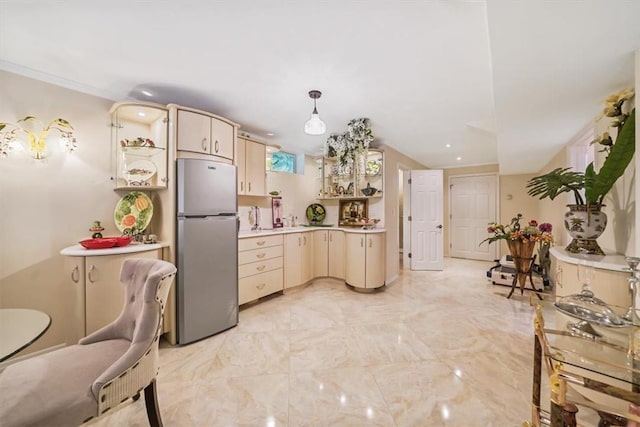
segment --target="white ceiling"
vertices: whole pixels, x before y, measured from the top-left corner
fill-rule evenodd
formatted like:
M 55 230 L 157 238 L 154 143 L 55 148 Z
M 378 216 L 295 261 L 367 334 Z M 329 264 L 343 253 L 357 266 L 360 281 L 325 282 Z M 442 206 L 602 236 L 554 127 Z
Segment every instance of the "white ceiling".
M 634 84 L 634 50 L 640 48 L 640 0 L 527 1 L 501 0 L 473 1 L 393 1 L 232 0 L 163 2 L 121 1 L 98 2 L 1 0 L 0 5 L 0 68 L 112 99 L 133 98 L 162 103 L 177 103 L 210 111 L 241 123 L 241 129 L 293 152 L 319 153 L 327 136 L 306 136 L 302 129 L 314 106 L 306 92 L 314 88 L 324 92 L 316 106 L 330 133 L 344 131 L 350 118 L 370 117 L 377 144 L 389 145 L 432 168 L 498 163 L 503 174 L 536 172 L 600 111 L 602 101 L 610 92 Z M 142 95 L 142 90 L 152 91 L 153 97 Z

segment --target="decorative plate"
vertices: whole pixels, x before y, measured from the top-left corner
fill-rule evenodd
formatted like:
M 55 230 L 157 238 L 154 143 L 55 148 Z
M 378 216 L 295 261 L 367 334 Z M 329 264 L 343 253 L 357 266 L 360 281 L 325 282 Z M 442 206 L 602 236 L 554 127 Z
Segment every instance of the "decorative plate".
M 116 206 L 114 214 L 114 218 L 115 224 L 119 231 L 128 236 L 141 233 L 146 229 L 150 222 L 153 215 L 153 205 L 150 198 L 144 193 L 137 191 L 133 191 L 122 197 Z
M 326 211 L 324 206 L 320 204 L 315 203 L 310 205 L 306 209 L 306 217 L 310 224 L 322 223 L 326 216 Z
M 149 185 L 148 181 L 157 173 L 156 165 L 151 160 L 137 160 L 127 165 L 127 167 L 123 174 L 127 182 L 127 185 L 132 185 L 145 186 Z
M 369 160 L 368 162 L 367 160 L 366 168 L 365 172 L 367 176 L 374 176 L 378 175 L 381 171 L 381 162 L 378 160 Z

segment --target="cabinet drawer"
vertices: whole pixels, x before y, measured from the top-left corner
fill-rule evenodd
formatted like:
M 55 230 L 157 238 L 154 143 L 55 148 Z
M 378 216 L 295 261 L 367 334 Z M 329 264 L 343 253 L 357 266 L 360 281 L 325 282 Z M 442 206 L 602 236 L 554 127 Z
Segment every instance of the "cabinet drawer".
M 239 239 L 238 246 L 238 251 L 245 251 L 260 248 L 264 248 L 283 244 L 283 239 L 282 235 L 268 235 L 270 236 L 253 237 L 249 238 L 245 238 Z
M 238 257 L 238 261 L 239 265 L 242 265 L 254 262 L 264 261 L 266 260 L 283 256 L 283 246 L 273 246 L 271 247 L 267 247 L 263 249 L 257 249 L 246 251 L 239 252 Z
M 262 273 L 283 267 L 283 257 L 279 257 L 263 261 L 240 265 L 238 269 L 238 277 L 242 278 Z
M 279 291 L 283 290 L 283 268 L 278 269 L 255 275 L 240 279 L 239 282 L 239 305 Z

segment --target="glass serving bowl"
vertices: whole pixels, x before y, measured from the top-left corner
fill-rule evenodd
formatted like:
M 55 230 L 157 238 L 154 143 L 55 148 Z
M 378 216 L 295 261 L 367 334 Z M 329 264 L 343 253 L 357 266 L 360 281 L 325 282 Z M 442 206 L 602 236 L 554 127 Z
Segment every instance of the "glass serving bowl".
M 632 323 L 624 319 L 613 311 L 605 302 L 598 298 L 589 290 L 584 290 L 579 293 L 560 298 L 554 305 L 557 310 L 565 314 L 578 319 L 609 327 L 625 327 L 632 326 Z

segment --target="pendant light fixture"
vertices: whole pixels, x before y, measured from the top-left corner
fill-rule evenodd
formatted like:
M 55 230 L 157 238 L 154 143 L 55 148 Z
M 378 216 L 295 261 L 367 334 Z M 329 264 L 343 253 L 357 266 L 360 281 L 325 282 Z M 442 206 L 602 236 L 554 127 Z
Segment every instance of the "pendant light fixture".
M 317 111 L 316 104 L 316 100 L 321 97 L 321 92 L 317 90 L 310 90 L 309 93 L 309 97 L 314 100 L 314 108 L 310 118 L 305 124 L 305 133 L 312 135 L 323 135 L 326 131 L 326 124 L 321 120 Z

